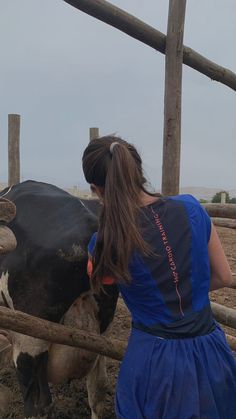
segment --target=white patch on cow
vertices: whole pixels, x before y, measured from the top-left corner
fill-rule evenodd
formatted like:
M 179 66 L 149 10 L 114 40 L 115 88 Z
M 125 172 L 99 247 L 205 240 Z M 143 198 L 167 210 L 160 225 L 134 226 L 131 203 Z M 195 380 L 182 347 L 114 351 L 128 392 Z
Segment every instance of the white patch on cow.
M 13 332 L 13 339 L 12 337 L 13 345 L 13 360 L 15 365 L 16 365 L 18 356 L 22 353 L 26 353 L 31 356 L 34 357 L 48 350 L 49 346 L 49 343 L 43 340 L 24 335 L 21 334 L 16 332 Z
M 8 278 L 9 276 L 7 271 L 6 273 L 2 273 L 0 280 L 0 305 L 4 305 L 5 307 L 5 302 L 3 297 L 2 294 L 3 294 L 9 307 L 12 309 L 14 309 L 12 298 L 10 296 L 8 288 Z
M 8 194 L 11 190 L 13 186 L 14 185 L 10 186 L 4 194 L 0 195 L 1 199 L 2 198 Z
M 80 202 L 85 209 L 86 207 L 86 210 L 88 210 L 84 203 L 80 200 L 82 199 L 79 199 Z

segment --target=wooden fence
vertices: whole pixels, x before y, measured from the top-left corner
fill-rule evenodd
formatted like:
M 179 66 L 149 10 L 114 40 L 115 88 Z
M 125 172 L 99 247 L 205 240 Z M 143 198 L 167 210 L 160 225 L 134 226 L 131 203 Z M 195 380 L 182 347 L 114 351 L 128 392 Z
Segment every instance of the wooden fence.
M 203 205 L 212 219 L 213 223 L 217 226 L 221 227 L 225 227 L 235 229 L 236 227 L 236 204 L 226 204 L 206 203 L 208 204 L 203 204 Z
M 163 172 L 162 191 L 164 195 L 178 194 L 179 190 L 181 111 L 181 84 L 182 80 L 181 71 L 182 62 L 187 65 L 207 76 L 212 80 L 218 81 L 236 91 L 236 74 L 229 70 L 214 63 L 190 48 L 183 45 L 183 34 L 186 0 L 169 0 L 169 7 L 168 30 L 167 36 L 136 18 L 104 0 L 64 0 L 65 2 L 90 15 L 118 29 L 132 37 L 148 45 L 158 51 L 166 55 L 165 120 L 168 124 L 168 114 L 175 118 L 175 123 L 170 126 L 165 126 L 163 148 L 168 140 L 172 148 L 178 151 L 173 154 L 164 153 L 166 162 Z M 118 360 L 122 360 L 126 344 L 125 342 L 87 333 L 76 329 L 53 323 L 16 311 L 5 308 L 0 308 L 0 326 L 20 333 L 58 343 L 82 348 L 108 356 Z M 225 218 L 231 222 L 236 219 L 236 205 L 230 205 L 205 204 L 206 209 L 212 218 Z M 212 309 L 218 321 L 228 326 L 236 328 L 236 311 L 212 302 Z M 172 90 L 169 82 L 173 65 L 177 74 L 176 81 Z M 232 349 L 236 350 L 236 338 L 228 335 L 228 340 Z M 97 135 L 96 130 L 90 130 L 90 139 Z M 172 101 L 177 105 L 175 114 L 171 107 Z M 175 158 L 174 162 L 175 170 L 173 170 L 173 157 Z M 18 148 L 15 152 L 19 157 Z M 173 177 L 168 177 L 171 172 Z M 17 129 L 14 134 L 16 138 Z
M 143 43 L 160 52 L 166 56 L 164 120 L 163 157 L 162 184 L 162 193 L 165 195 L 175 195 L 179 193 L 180 159 L 181 137 L 181 96 L 182 74 L 182 63 L 187 65 L 210 78 L 211 80 L 215 80 L 229 87 L 236 91 L 236 74 L 228 69 L 221 66 L 213 62 L 192 49 L 183 45 L 184 22 L 185 18 L 186 0 L 169 0 L 169 10 L 167 36 L 134 16 L 104 0 L 63 0 L 67 3 L 83 12 L 88 14 L 112 26 Z M 20 168 L 19 151 L 19 143 L 17 136 L 19 137 L 19 120 L 13 124 L 13 119 L 17 119 L 18 115 L 12 115 L 9 119 L 9 133 L 12 132 L 11 137 L 15 139 L 9 143 L 9 150 L 13 164 L 9 163 L 9 185 L 19 182 L 19 172 Z M 90 132 L 93 138 L 95 132 Z M 11 129 L 10 125 L 16 127 Z
M 34 317 L 22 312 L 3 307 L 0 307 L 0 327 L 40 339 L 55 343 L 86 349 L 86 350 L 110 357 L 119 361 L 123 358 L 126 348 L 127 342 L 89 333 L 83 330 L 58 324 Z M 212 309 L 218 321 L 230 327 L 236 327 L 236 311 L 212 302 Z M 227 335 L 228 341 L 231 348 L 236 352 L 236 338 L 230 335 Z
M 163 154 L 162 173 L 162 193 L 165 195 L 177 195 L 179 191 L 180 163 L 180 150 L 181 142 L 180 138 L 181 128 L 181 98 L 182 76 L 182 62 L 210 78 L 226 85 L 236 91 L 236 74 L 229 70 L 211 61 L 190 48 L 183 45 L 183 40 L 186 0 L 169 0 L 169 11 L 167 36 L 134 16 L 117 7 L 105 0 L 63 0 L 67 3 L 85 13 L 101 21 L 110 25 L 145 44 L 166 55 L 165 89 L 164 120 Z

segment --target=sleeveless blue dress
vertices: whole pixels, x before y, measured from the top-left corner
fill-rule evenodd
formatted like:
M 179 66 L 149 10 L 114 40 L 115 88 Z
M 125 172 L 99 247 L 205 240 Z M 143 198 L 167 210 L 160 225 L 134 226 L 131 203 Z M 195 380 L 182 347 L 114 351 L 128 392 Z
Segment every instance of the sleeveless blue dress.
M 162 198 L 153 204 L 140 209 L 140 227 L 144 238 L 154 252 L 152 256 L 144 257 L 137 253 L 133 255 L 129 268 L 132 280 L 129 285 L 119 284 L 119 290 L 132 316 L 132 329 L 126 353 L 121 365 L 116 390 L 116 415 L 118 419 L 236 419 L 236 361 L 226 341 L 224 333 L 214 319 L 211 311 L 208 293 L 210 284 L 210 270 L 207 246 L 211 231 L 211 220 L 197 200 L 189 195 L 181 195 L 174 197 Z M 95 234 L 89 243 L 89 253 L 92 255 L 96 240 Z

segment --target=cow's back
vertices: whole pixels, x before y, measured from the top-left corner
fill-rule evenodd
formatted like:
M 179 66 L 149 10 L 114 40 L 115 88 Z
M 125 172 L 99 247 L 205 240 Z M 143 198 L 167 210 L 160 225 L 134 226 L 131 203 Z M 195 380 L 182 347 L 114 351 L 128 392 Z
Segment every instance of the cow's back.
M 18 244 L 16 250 L 9 254 L 0 258 L 0 266 L 1 282 L 7 282 L 9 294 L 5 296 L 10 306 L 12 300 L 15 308 L 37 316 L 51 320 L 58 321 L 75 299 L 83 292 L 89 289 L 89 283 L 86 272 L 87 256 L 87 244 L 92 234 L 97 228 L 97 217 L 81 200 L 52 185 L 33 181 L 28 181 L 13 186 L 5 196 L 16 204 L 17 214 L 14 220 L 9 225 L 16 237 Z M 7 189 L 0 194 L 5 195 Z

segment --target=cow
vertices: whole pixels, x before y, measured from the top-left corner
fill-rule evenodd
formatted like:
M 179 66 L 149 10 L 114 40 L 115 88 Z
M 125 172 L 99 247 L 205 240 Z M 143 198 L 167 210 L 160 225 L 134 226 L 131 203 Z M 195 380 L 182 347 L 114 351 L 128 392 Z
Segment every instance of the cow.
M 0 194 L 16 205 L 16 217 L 7 225 L 16 236 L 17 245 L 14 251 L 0 256 L 0 305 L 24 312 L 50 321 L 78 327 L 94 333 L 106 333 L 113 319 L 118 297 L 118 290 L 116 286 L 104 286 L 105 289 L 95 296 L 92 292 L 87 272 L 87 245 L 92 235 L 97 229 L 98 216 L 100 204 L 97 200 L 83 200 L 73 196 L 53 185 L 30 180 L 15 185 L 11 188 L 3 190 Z M 13 359 L 24 403 L 25 418 L 48 418 L 53 405 L 48 382 L 59 384 L 69 379 L 87 377 L 88 397 L 92 419 L 102 418 L 106 384 L 105 357 L 80 349 L 54 344 L 10 331 L 13 351 Z

